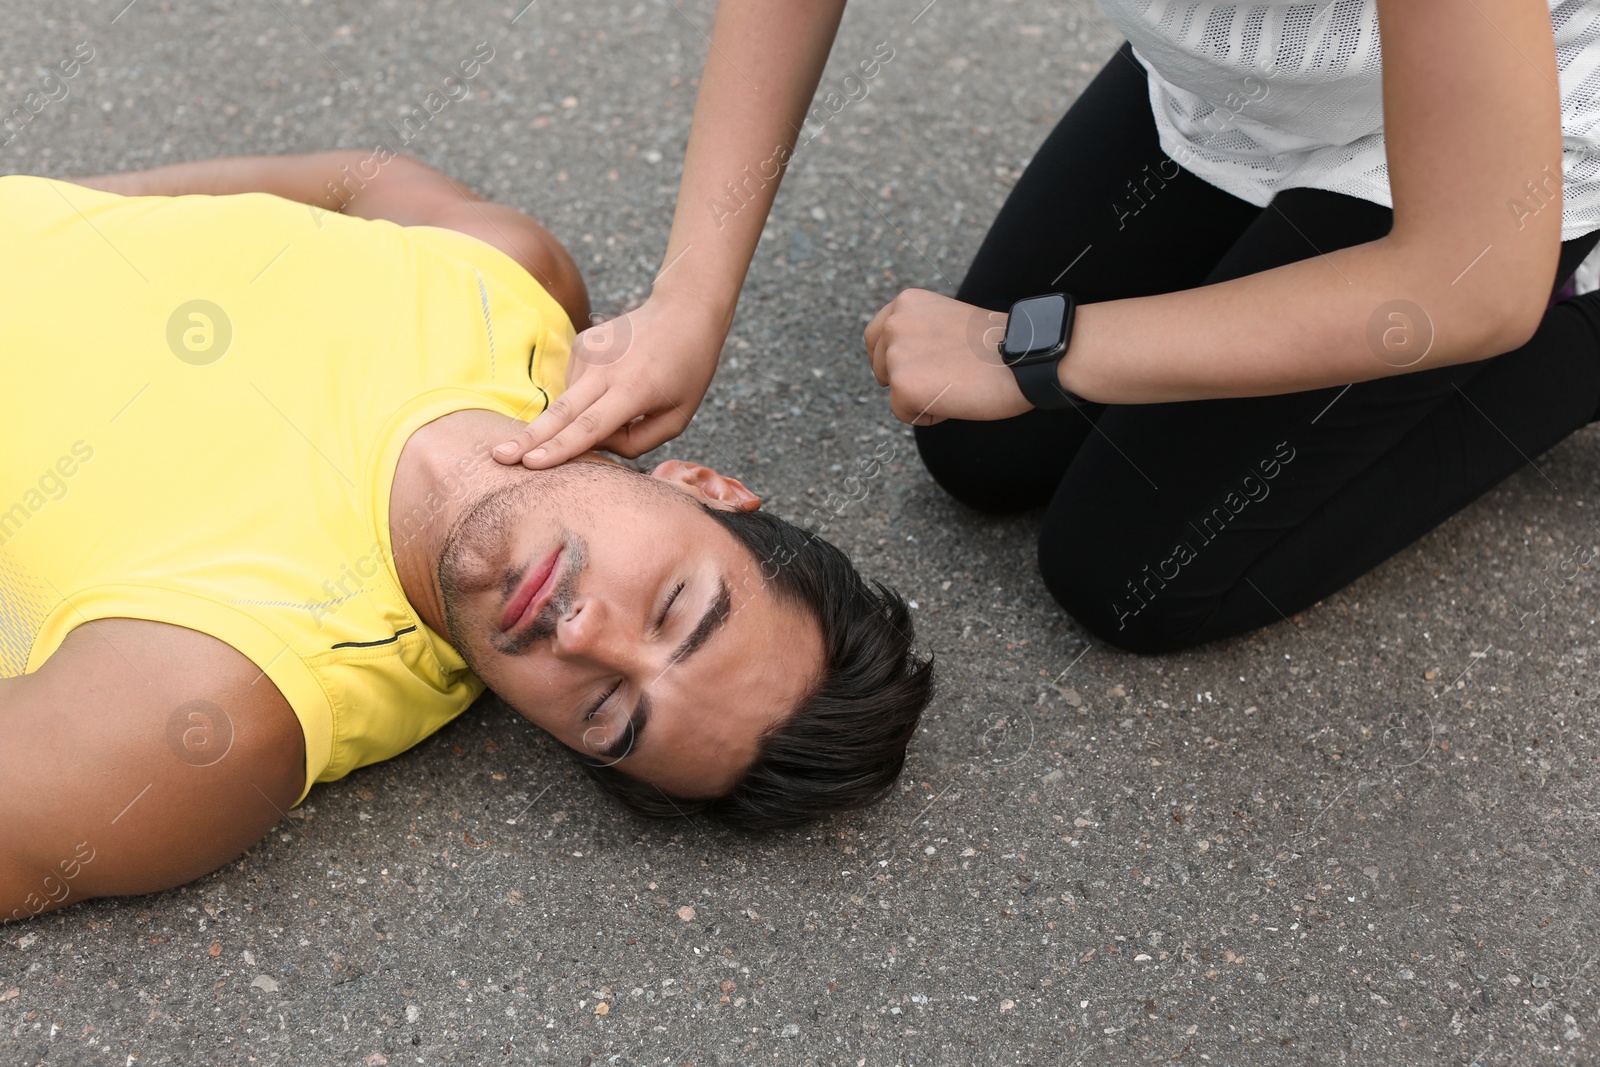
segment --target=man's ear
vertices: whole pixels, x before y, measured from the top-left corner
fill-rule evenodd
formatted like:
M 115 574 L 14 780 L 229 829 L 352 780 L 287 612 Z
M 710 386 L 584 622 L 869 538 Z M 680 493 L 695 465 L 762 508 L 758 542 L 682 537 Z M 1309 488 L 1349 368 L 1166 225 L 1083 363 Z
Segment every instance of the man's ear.
M 710 468 L 680 460 L 668 460 L 655 467 L 650 476 L 665 482 L 674 488 L 709 506 L 730 511 L 753 511 L 760 507 L 760 499 L 736 479 L 722 475 Z

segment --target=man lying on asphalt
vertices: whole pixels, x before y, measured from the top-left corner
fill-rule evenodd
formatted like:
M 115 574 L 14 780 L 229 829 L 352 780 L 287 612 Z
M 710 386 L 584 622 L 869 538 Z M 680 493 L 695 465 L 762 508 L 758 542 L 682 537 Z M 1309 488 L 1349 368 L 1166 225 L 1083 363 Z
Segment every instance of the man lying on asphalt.
M 582 365 L 567 367 L 574 322 L 588 322 L 587 292 L 570 255 L 537 223 L 403 156 L 336 153 L 215 160 L 67 182 L 23 175 L 0 179 L 0 732 L 0 919 L 27 917 L 83 898 L 159 891 L 212 871 L 252 845 L 317 783 L 404 751 L 458 715 L 486 688 L 576 753 L 604 789 L 648 815 L 705 809 L 743 827 L 780 826 L 871 801 L 892 784 L 930 688 L 929 664 L 912 654 L 909 612 L 892 590 L 867 586 L 835 547 L 767 514 L 739 481 L 675 460 L 644 475 L 593 453 L 546 472 L 497 463 L 487 449 L 544 409 Z

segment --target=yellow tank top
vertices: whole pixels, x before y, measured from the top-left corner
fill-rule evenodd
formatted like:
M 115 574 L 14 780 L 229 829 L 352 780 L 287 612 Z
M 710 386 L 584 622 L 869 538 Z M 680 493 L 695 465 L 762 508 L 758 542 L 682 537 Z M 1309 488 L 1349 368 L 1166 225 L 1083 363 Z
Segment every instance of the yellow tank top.
M 106 616 L 148 619 L 187 627 L 222 639 L 254 662 L 290 702 L 306 734 L 306 787 L 403 752 L 461 713 L 485 688 L 450 645 L 421 622 L 404 596 L 393 562 L 388 500 L 400 452 L 412 431 L 451 411 L 480 407 L 525 420 L 541 413 L 563 385 L 572 327 L 561 307 L 519 266 L 492 246 L 454 231 L 345 217 L 265 194 L 127 198 L 41 177 L 0 177 L 0 646 L 0 678 L 36 671 L 76 625 Z

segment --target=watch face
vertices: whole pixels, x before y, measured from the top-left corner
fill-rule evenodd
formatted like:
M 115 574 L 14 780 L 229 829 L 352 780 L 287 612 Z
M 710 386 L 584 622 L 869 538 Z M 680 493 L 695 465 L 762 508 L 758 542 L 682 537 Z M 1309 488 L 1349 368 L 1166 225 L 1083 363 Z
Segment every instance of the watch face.
M 1066 305 L 1065 298 L 1057 293 L 1019 301 L 1012 308 L 1001 353 L 1008 364 L 1016 364 L 1032 354 L 1052 351 L 1061 343 Z

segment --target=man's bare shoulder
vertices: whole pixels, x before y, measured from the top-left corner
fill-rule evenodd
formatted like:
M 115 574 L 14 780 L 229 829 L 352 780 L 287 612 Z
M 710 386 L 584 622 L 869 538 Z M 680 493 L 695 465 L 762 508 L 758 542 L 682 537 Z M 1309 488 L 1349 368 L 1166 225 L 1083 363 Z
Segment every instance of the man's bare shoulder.
M 304 737 L 293 708 L 271 679 L 247 656 L 220 638 L 186 627 L 150 620 L 116 617 L 88 621 L 74 628 L 36 673 L 3 683 L 29 689 L 26 707 L 67 721 L 114 712 L 121 723 L 137 722 L 145 733 L 161 732 L 172 757 L 189 766 L 205 767 L 219 762 L 231 751 L 248 751 L 251 759 L 304 768 Z
M 91 620 L 73 628 L 37 674 L 64 672 L 127 673 L 144 683 L 181 697 L 185 692 L 210 694 L 212 699 L 224 695 L 232 696 L 240 712 L 271 715 L 280 712 L 292 715 L 292 708 L 281 692 L 252 660 L 222 639 L 190 628 L 151 620 L 115 617 Z

